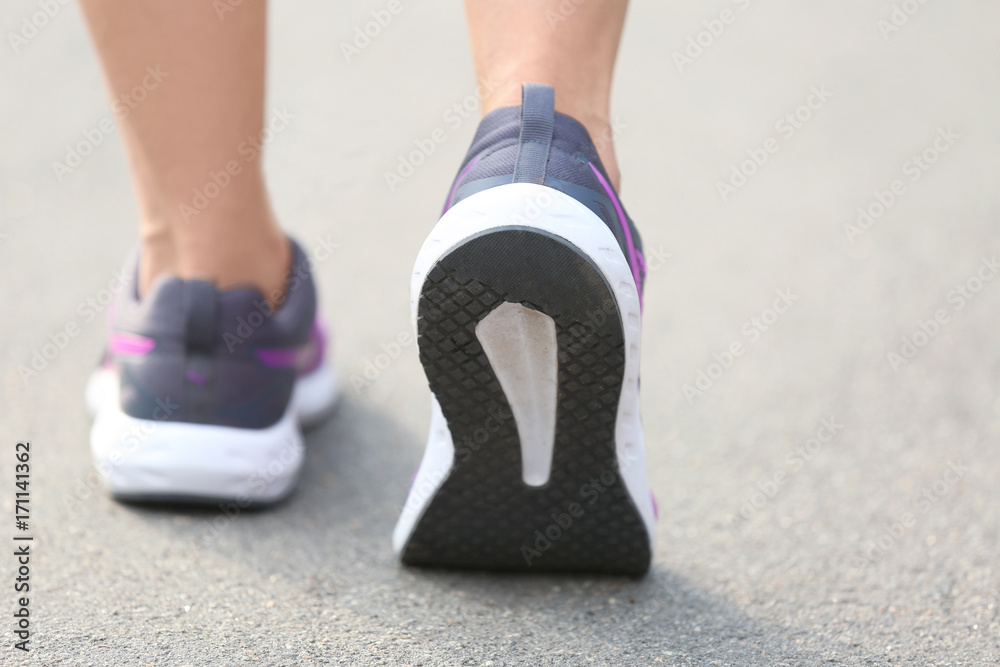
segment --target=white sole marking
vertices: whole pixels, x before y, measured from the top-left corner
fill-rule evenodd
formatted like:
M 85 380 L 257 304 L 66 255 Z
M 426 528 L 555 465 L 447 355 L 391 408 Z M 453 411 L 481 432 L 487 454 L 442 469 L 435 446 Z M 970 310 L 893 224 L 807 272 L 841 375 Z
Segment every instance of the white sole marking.
M 517 427 L 521 451 L 523 481 L 530 486 L 543 486 L 550 477 L 555 437 L 558 384 L 558 347 L 554 320 L 546 314 L 511 303 L 503 303 L 477 324 L 476 334 L 510 405 Z

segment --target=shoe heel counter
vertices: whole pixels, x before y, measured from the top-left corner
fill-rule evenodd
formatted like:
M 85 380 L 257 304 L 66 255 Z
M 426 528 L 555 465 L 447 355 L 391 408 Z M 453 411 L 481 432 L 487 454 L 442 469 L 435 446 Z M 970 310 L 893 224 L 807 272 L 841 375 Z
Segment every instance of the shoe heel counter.
M 626 212 L 603 167 L 594 139 L 580 122 L 570 116 L 555 111 L 555 93 L 550 86 L 528 83 L 522 88 L 522 106 L 496 109 L 484 118 L 446 201 L 445 212 L 460 201 L 484 190 L 513 183 L 531 183 L 556 189 L 572 197 L 595 213 L 608 226 L 632 269 L 633 278 L 641 293 L 646 273 L 641 239 L 637 227 Z
M 141 360 L 121 359 L 117 362 L 120 407 L 125 413 L 134 418 L 158 421 L 182 422 L 257 429 L 270 427 L 280 420 L 288 408 L 296 376 L 294 369 L 269 367 L 257 359 L 237 356 L 190 354 L 178 350 L 151 353 Z

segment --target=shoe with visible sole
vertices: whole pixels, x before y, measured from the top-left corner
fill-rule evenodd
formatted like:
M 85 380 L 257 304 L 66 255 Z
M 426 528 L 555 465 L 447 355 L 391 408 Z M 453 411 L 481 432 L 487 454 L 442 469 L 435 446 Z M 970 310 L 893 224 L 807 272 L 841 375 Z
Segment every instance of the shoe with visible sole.
M 109 312 L 109 339 L 104 361 L 87 382 L 86 400 L 95 417 L 90 436 L 94 465 L 114 498 L 127 501 L 211 503 L 234 501 L 244 506 L 277 502 L 293 491 L 305 452 L 301 428 L 323 420 L 338 399 L 335 376 L 325 362 L 326 334 L 316 314 L 316 292 L 305 254 L 292 240 L 293 258 L 283 303 L 274 310 L 255 289 L 239 288 L 221 291 L 208 282 L 167 277 L 158 280 L 141 300 L 136 296 L 137 256 L 126 269 L 128 279 Z
M 484 117 L 438 222 L 418 254 L 411 283 L 411 302 L 421 361 L 434 397 L 428 445 L 394 532 L 393 546 L 405 564 L 523 571 L 546 570 L 642 574 L 649 569 L 654 546 L 655 504 L 648 488 L 639 407 L 641 292 L 645 269 L 639 236 L 610 185 L 587 131 L 571 117 L 554 112 L 553 90 L 545 85 L 526 84 L 521 107 L 499 108 Z

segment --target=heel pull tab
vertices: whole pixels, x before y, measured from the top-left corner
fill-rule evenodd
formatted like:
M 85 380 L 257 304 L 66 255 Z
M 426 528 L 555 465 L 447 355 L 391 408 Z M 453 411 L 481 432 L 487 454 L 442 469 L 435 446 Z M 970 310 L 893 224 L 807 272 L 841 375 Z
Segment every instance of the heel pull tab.
M 522 85 L 522 100 L 520 136 L 512 183 L 532 183 L 544 185 L 545 175 L 554 130 L 554 89 L 546 84 L 526 83 Z
M 204 281 L 193 280 L 184 282 L 183 299 L 183 310 L 185 321 L 185 348 L 189 354 L 193 353 L 212 354 L 216 341 L 216 289 L 212 284 Z

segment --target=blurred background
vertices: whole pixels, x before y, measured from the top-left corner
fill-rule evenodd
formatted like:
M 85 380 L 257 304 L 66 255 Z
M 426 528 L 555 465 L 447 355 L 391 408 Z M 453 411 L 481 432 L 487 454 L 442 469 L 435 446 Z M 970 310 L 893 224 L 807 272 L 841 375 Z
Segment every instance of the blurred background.
M 230 516 L 219 510 L 173 511 L 116 505 L 99 487 L 91 469 L 82 388 L 104 345 L 103 314 L 123 258 L 137 236 L 124 156 L 79 11 L 74 3 L 9 0 L 0 9 L 0 360 L 1 505 L 13 524 L 14 442 L 32 440 L 34 661 L 76 664 L 363 664 L 988 665 L 1000 660 L 1000 392 L 1000 237 L 999 4 L 982 1 L 851 0 L 834 3 L 742 0 L 695 3 L 632 2 L 619 58 L 613 108 L 625 203 L 642 230 L 650 272 L 644 321 L 643 404 L 651 483 L 660 503 L 658 554 L 645 579 L 502 575 L 402 569 L 391 552 L 390 533 L 423 448 L 430 396 L 412 343 L 383 368 L 364 374 L 409 329 L 408 286 L 413 257 L 436 218 L 479 117 L 461 3 L 403 1 L 403 10 L 356 54 L 344 50 L 384 1 L 272 3 L 267 118 L 280 111 L 291 119 L 265 148 L 265 168 L 278 217 L 307 250 L 325 249 L 316 269 L 346 399 L 332 420 L 309 435 L 307 468 L 298 493 L 274 511 Z M 394 190 L 385 176 L 439 127 L 447 138 Z M 12 578 L 15 564 L 0 556 L 0 579 Z M 26 659 L 4 643 L 5 664 Z

